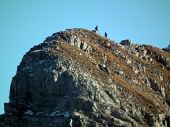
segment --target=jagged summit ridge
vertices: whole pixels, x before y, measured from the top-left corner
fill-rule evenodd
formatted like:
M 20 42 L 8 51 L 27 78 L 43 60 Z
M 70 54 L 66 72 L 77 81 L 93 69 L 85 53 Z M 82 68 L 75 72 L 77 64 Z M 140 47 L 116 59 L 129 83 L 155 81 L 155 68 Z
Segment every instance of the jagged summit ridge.
M 2 122 L 1 126 L 58 126 L 62 127 L 66 126 L 70 127 L 83 126 L 150 126 L 169 126 L 170 122 L 170 114 L 169 110 L 170 100 L 170 54 L 155 47 L 147 45 L 142 45 L 134 44 L 129 40 L 123 40 L 120 44 L 102 36 L 98 32 L 74 28 L 76 29 L 69 29 L 55 33 L 45 39 L 44 42 L 32 48 L 26 53 L 17 69 L 17 73 L 13 78 L 10 89 L 9 103 L 5 103 L 5 114 L 1 116 Z

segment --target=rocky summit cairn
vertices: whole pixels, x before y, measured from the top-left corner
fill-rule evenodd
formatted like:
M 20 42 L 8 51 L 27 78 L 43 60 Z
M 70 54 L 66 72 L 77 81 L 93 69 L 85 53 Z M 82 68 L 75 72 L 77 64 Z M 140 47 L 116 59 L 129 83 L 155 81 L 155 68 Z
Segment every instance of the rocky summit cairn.
M 103 37 L 95 32 L 84 29 L 67 29 L 67 30 L 55 33 L 45 39 L 44 42 L 30 49 L 24 56 L 20 64 L 17 68 L 17 74 L 13 77 L 10 88 L 9 102 L 4 104 L 5 113 L 0 116 L 0 127 L 120 127 L 166 127 L 170 126 L 170 54 L 153 46 L 132 44 L 131 40 L 125 40 L 120 43 L 118 43 L 107 38 Z

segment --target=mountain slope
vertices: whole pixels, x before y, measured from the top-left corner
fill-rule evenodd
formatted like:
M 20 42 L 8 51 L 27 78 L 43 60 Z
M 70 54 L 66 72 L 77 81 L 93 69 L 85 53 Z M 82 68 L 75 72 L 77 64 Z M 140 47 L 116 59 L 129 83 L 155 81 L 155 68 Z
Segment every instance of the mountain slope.
M 0 116 L 1 126 L 42 126 L 61 126 L 75 127 L 82 126 L 97 126 L 130 126 L 153 126 L 155 127 L 160 126 L 165 127 L 170 125 L 170 54 L 153 46 L 132 44 L 131 40 L 124 40 L 119 44 L 107 38 L 103 37 L 95 31 L 91 31 L 84 29 L 75 29 L 77 28 L 55 33 L 51 36 L 47 37 L 44 42 L 32 48 L 26 53 L 17 69 L 17 73 L 13 78 L 10 89 L 9 103 L 5 103 L 5 114 Z

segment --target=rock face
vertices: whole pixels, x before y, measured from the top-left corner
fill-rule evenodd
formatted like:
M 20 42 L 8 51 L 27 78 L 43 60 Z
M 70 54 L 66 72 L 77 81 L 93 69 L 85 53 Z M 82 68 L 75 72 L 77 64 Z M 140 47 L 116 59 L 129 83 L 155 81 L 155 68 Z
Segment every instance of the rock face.
M 84 29 L 66 29 L 68 30 L 55 33 L 45 39 L 44 42 L 30 49 L 24 56 L 20 64 L 17 68 L 17 74 L 13 77 L 10 89 L 9 102 L 4 104 L 5 113 L 0 116 L 0 127 L 84 127 L 141 127 L 165 127 L 170 126 L 170 54 L 155 47 L 147 45 L 142 45 L 132 44 L 131 41 L 125 41 L 120 44 L 117 43 L 101 36 L 98 33 Z
M 163 50 L 168 51 L 166 52 L 170 53 L 170 43 L 167 48 L 163 48 Z
M 122 40 L 120 43 L 120 44 L 125 45 L 131 45 L 132 43 L 132 41 L 128 39 L 126 40 Z

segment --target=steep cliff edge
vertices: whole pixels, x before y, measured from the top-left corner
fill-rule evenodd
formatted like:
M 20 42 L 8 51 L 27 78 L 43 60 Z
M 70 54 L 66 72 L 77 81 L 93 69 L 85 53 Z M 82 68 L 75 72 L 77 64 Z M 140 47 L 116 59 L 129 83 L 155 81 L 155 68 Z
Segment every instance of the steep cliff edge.
M 157 127 L 165 127 L 170 126 L 170 54 L 153 46 L 133 44 L 130 40 L 124 40 L 119 44 L 107 38 L 103 37 L 96 32 L 83 29 L 66 29 L 68 30 L 55 33 L 51 36 L 47 37 L 44 42 L 30 49 L 24 56 L 19 66 L 18 66 L 16 75 L 13 77 L 10 89 L 9 103 L 4 103 L 5 114 L 0 116 L 0 127 L 56 127 L 113 127 L 117 126 L 134 127 L 146 126 Z

